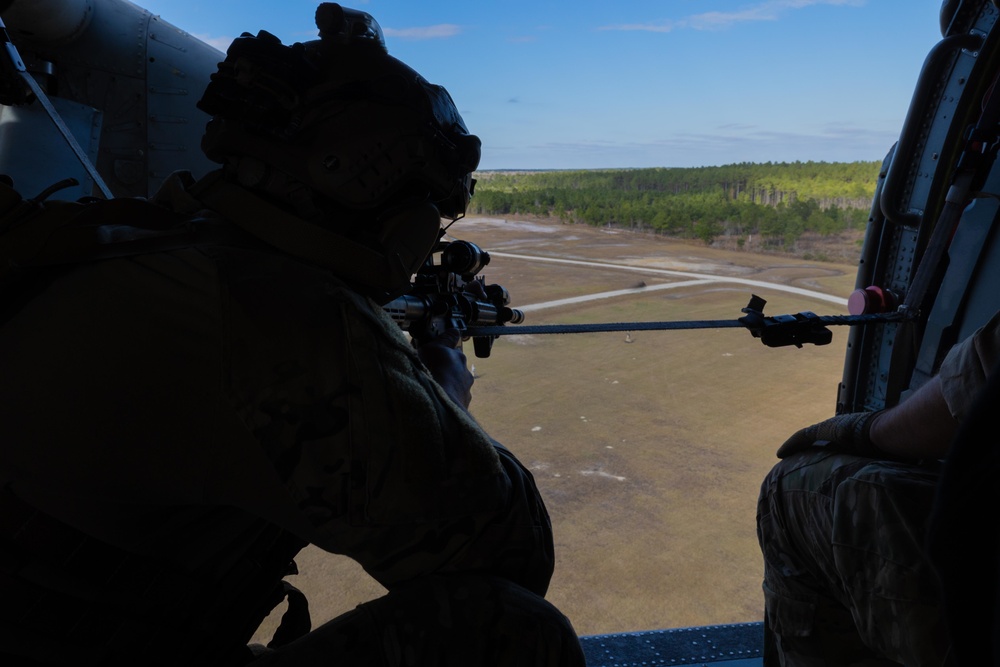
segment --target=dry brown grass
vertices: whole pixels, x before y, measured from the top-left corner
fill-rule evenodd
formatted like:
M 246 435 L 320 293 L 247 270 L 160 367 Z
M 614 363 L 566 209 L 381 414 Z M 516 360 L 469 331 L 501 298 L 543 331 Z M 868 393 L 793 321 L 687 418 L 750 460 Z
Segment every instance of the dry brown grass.
M 492 435 L 509 446 L 532 471 L 546 500 L 554 524 L 558 565 L 547 597 L 570 617 L 581 635 L 762 620 L 761 561 L 755 533 L 755 504 L 760 481 L 775 461 L 774 450 L 793 430 L 832 415 L 842 368 L 847 328 L 834 326 L 834 342 L 827 347 L 767 348 L 743 329 L 670 331 L 621 333 L 500 337 L 488 359 L 474 358 L 471 344 L 466 349 L 477 375 L 472 412 Z M 545 222 L 467 220 L 456 224 L 455 234 L 493 252 L 551 256 L 689 271 L 713 271 L 726 275 L 784 283 L 846 297 L 853 287 L 855 267 L 714 249 L 640 235 Z M 529 313 L 526 324 L 738 318 L 752 291 L 767 299 L 766 315 L 811 311 L 827 315 L 846 311 L 822 300 L 740 285 L 711 285 L 658 291 Z M 540 263 L 497 256 L 484 272 L 488 282 L 506 285 L 516 306 L 676 279 L 614 270 Z M 303 573 L 293 580 L 310 596 L 315 622 L 325 620 L 385 592 L 351 561 L 309 548 L 296 559 Z M 261 638 L 273 629 L 273 620 L 262 627 Z

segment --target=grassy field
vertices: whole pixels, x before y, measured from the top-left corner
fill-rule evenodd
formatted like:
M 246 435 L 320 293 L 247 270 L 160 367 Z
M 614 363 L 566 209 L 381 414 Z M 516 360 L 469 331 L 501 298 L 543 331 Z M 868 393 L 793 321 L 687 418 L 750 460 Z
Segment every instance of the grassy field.
M 791 431 L 833 415 L 847 337 L 847 327 L 833 327 L 834 342 L 827 346 L 767 348 L 742 328 L 698 330 L 502 336 L 487 359 L 475 358 L 471 343 L 465 347 L 477 376 L 471 412 L 492 435 L 505 444 L 533 471 L 554 522 L 558 566 L 547 597 L 568 615 L 581 635 L 762 620 L 761 561 L 755 533 L 755 505 L 760 481 L 776 460 L 773 452 Z M 488 281 L 508 287 L 514 307 L 644 285 L 649 287 L 688 279 L 619 269 L 539 262 L 504 256 L 517 254 L 713 274 L 805 288 L 846 299 L 853 288 L 856 267 L 716 249 L 638 234 L 542 221 L 471 219 L 457 222 L 452 233 L 493 253 L 493 260 L 483 273 Z M 644 290 L 625 296 L 527 312 L 525 324 L 737 319 L 753 292 L 767 299 L 766 315 L 811 311 L 821 314 L 844 314 L 847 307 L 781 290 L 735 283 L 713 283 L 668 289 Z M 315 625 L 385 592 L 351 561 L 308 548 L 296 559 L 302 573 L 291 580 L 309 595 Z M 274 622 L 269 618 L 258 638 L 269 636 Z

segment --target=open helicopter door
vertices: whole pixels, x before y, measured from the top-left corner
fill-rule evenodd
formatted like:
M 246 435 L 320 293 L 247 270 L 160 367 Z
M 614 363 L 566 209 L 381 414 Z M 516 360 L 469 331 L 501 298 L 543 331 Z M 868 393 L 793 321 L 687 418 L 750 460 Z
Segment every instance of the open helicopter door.
M 849 335 L 844 371 L 837 402 L 837 413 L 880 409 L 894 404 L 933 375 L 950 347 L 986 322 L 1000 307 L 1000 170 L 995 159 L 1000 137 L 1000 94 L 992 94 L 1000 66 L 1000 30 L 996 27 L 998 8 L 988 0 L 946 2 L 941 14 L 943 38 L 927 56 L 900 137 L 885 160 L 871 213 L 851 304 L 852 313 L 902 309 L 907 316 L 901 321 L 853 327 Z

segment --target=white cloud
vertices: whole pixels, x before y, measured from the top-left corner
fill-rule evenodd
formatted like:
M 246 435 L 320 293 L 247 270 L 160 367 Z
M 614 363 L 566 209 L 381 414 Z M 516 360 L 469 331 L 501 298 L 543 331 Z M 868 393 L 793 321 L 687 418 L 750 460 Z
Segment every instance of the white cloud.
M 447 38 L 459 34 L 462 30 L 460 26 L 453 24 L 439 24 L 430 26 L 405 28 L 400 29 L 392 28 L 383 28 L 384 34 L 388 37 L 394 37 L 405 39 L 421 40 Z
M 661 32 L 665 33 L 680 29 L 707 30 L 714 30 L 726 28 L 736 24 L 754 21 L 771 21 L 780 19 L 787 12 L 817 5 L 848 6 L 862 6 L 866 0 L 770 0 L 736 11 L 729 12 L 715 11 L 698 14 L 674 21 L 667 21 L 652 23 L 637 23 L 602 26 L 599 30 Z
M 194 34 L 193 37 L 225 53 L 228 48 L 231 44 L 234 38 L 230 37 L 215 37 L 205 34 Z

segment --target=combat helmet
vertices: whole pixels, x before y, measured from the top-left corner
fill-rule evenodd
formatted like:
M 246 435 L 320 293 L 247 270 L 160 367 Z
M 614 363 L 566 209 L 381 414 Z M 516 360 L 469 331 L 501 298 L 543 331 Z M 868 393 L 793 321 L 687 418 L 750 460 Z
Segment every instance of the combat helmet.
M 315 11 L 320 40 L 286 45 L 269 32 L 245 33 L 233 41 L 197 106 L 212 116 L 202 140 L 203 151 L 242 186 L 261 192 L 292 207 L 299 217 L 330 229 L 375 252 L 393 254 L 398 246 L 420 246 L 419 252 L 407 247 L 405 265 L 392 279 L 388 291 L 397 291 L 403 273 L 408 280 L 440 236 L 440 218 L 462 218 L 475 185 L 471 175 L 479 163 L 481 140 L 469 132 L 450 95 L 443 87 L 428 83 L 420 74 L 388 53 L 381 28 L 370 14 L 324 1 Z

